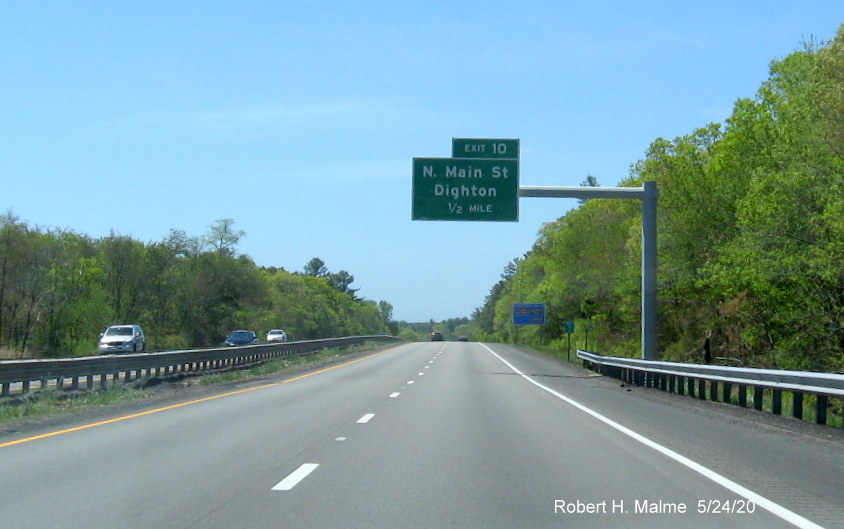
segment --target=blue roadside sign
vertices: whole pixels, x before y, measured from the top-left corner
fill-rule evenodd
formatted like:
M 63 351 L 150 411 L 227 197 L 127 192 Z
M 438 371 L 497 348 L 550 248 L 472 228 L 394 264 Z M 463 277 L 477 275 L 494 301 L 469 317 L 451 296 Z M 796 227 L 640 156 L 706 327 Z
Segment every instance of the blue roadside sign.
M 513 325 L 544 325 L 546 317 L 545 304 L 537 303 L 515 303 L 513 306 Z

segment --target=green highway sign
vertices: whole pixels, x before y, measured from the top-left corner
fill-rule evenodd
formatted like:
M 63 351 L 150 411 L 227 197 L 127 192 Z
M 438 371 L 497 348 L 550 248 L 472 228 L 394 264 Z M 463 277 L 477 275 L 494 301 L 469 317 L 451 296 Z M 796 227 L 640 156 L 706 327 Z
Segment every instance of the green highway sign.
M 511 159 L 518 160 L 519 156 L 519 139 L 484 139 L 452 138 L 452 156 L 455 158 L 480 158 Z
M 518 194 L 519 188 L 518 159 L 503 159 L 413 158 L 412 220 L 494 221 L 518 221 Z

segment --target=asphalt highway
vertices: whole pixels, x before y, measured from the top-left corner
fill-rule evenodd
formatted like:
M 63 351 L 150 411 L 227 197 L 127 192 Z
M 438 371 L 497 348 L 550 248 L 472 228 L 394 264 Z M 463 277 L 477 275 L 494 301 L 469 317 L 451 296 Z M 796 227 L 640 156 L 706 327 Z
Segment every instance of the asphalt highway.
M 0 436 L 0 527 L 185 528 L 574 528 L 844 528 L 844 442 L 841 435 L 755 412 L 627 386 L 539 355 L 503 345 L 454 342 L 404 344 L 325 369 L 285 379 L 254 381 L 222 388 L 217 395 L 60 429 Z

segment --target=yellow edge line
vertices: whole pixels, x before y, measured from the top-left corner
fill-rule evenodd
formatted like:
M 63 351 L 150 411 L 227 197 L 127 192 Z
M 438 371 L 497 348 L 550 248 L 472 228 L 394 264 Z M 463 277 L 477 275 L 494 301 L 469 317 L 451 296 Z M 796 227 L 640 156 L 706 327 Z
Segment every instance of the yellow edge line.
M 360 362 L 384 353 L 395 348 L 385 350 L 343 363 L 276 382 L 229 392 L 154 409 L 70 428 L 60 430 L 7 442 L 0 443 L 0 449 L 7 447 L 84 430 L 137 418 L 221 398 L 263 389 L 297 381 Z

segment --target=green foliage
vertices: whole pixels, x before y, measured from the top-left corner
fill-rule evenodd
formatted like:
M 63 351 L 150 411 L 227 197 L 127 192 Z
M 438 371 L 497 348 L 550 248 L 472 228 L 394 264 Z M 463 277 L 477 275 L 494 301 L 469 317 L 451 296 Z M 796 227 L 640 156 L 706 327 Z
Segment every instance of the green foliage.
M 300 275 L 273 268 L 261 269 L 247 256 L 237 254 L 236 244 L 244 234 L 232 229 L 232 219 L 217 220 L 204 238 L 189 237 L 180 231 L 172 231 L 164 241 L 146 244 L 115 233 L 97 240 L 70 232 L 33 229 L 10 213 L 0 217 L 0 348 L 19 356 L 68 356 L 93 354 L 99 333 L 110 324 L 139 323 L 144 327 L 150 351 L 219 345 L 231 330 L 245 328 L 262 334 L 271 328 L 284 328 L 292 339 L 311 339 L 347 335 L 362 335 L 388 331 L 392 309 L 388 302 L 381 309 L 375 302 L 356 299 L 349 285 L 355 279 L 346 271 L 330 275 L 321 260 L 322 277 Z
M 328 275 L 328 270 L 323 260 L 319 259 L 321 258 L 314 257 L 305 265 L 304 270 L 304 274 L 319 277 L 324 277 Z
M 471 332 L 473 328 L 469 319 L 465 317 L 459 318 L 450 318 L 437 323 L 433 321 L 412 323 L 403 321 L 394 323 L 399 332 L 395 333 L 401 338 L 407 341 L 429 341 L 434 331 L 441 332 L 446 340 L 455 340 L 461 336 L 470 336 Z
M 811 45 L 771 64 L 770 76 L 753 99 L 739 99 L 725 125 L 710 124 L 675 140 L 656 139 L 622 185 L 639 185 L 645 180 L 659 183 L 659 349 L 663 358 L 696 361 L 707 338 L 721 363 L 817 370 L 844 370 L 844 177 L 844 25 L 834 40 L 823 46 Z M 639 342 L 640 216 L 638 205 L 625 201 L 587 201 L 541 230 L 537 242 L 526 257 L 511 264 L 473 318 L 472 326 L 483 339 L 560 345 L 565 338 L 560 323 L 567 318 L 577 320 L 576 344 L 584 348 L 587 329 L 589 348 L 606 354 L 637 355 Z M 549 323 L 543 328 L 514 329 L 510 321 L 514 302 L 542 302 L 548 305 Z

